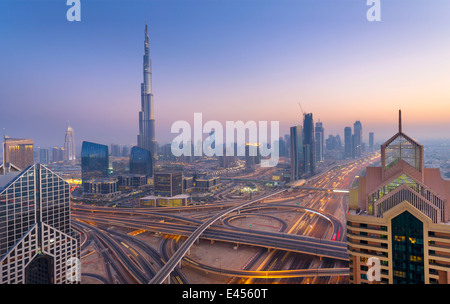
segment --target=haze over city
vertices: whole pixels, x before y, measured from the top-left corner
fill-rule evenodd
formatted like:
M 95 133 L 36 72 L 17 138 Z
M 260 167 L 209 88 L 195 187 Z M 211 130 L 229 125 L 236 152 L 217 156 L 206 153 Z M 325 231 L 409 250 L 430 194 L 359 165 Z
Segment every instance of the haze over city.
M 280 136 L 289 133 L 289 127 L 302 122 L 299 101 L 306 112 L 314 112 L 314 119 L 324 122 L 325 134 L 343 134 L 344 127 L 359 119 L 363 125 L 363 135 L 366 140 L 368 132 L 375 132 L 377 142 L 383 142 L 396 128 L 396 111 L 401 108 L 405 116 L 404 131 L 419 139 L 448 137 L 450 105 L 448 80 L 450 76 L 450 20 L 447 13 L 450 5 L 447 1 L 434 1 L 431 7 L 427 1 L 383 1 L 381 10 L 382 22 L 367 22 L 367 1 L 244 1 L 134 1 L 125 7 L 120 1 L 82 1 L 82 22 L 66 22 L 66 1 L 2 1 L 0 12 L 0 34 L 2 45 L 0 84 L 1 88 L 2 110 L 9 114 L 2 117 L 1 126 L 10 137 L 32 138 L 37 146 L 61 145 L 68 120 L 74 129 L 78 148 L 84 139 L 103 143 L 136 144 L 137 116 L 140 106 L 140 83 L 142 79 L 143 25 L 148 22 L 153 76 L 154 110 L 156 117 L 156 138 L 159 143 L 169 142 L 175 137 L 170 132 L 171 125 L 178 120 L 193 121 L 193 112 L 202 112 L 205 120 L 280 121 Z

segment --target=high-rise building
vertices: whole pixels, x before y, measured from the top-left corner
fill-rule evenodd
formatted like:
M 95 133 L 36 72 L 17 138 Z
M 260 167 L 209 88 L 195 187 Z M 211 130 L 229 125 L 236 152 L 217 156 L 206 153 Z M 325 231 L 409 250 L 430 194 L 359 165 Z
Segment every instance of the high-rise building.
M 261 163 L 261 156 L 260 152 L 259 145 L 258 143 L 246 143 L 245 148 L 245 160 L 246 168 L 254 168 L 256 165 Z
M 120 146 L 117 144 L 111 144 L 111 156 L 118 157 L 122 156 L 121 155 L 120 150 Z
M 0 177 L 0 284 L 39 284 L 80 283 L 80 241 L 79 234 L 72 229 L 70 214 L 70 187 L 68 183 L 43 165 L 34 164 L 19 172 L 11 172 Z
M 355 153 L 355 157 L 357 158 L 362 156 L 362 125 L 360 121 L 356 121 L 354 124 L 354 128 L 355 144 L 354 149 Z
M 290 128 L 290 153 L 291 175 L 291 181 L 297 180 L 301 178 L 304 173 L 304 158 L 303 137 L 303 133 L 302 126 L 294 126 Z
M 64 149 L 65 157 L 64 155 L 64 160 L 69 161 L 74 161 L 76 157 L 75 153 L 75 146 L 74 131 L 72 127 L 67 125 L 67 129 L 65 135 Z
M 370 132 L 369 135 L 369 149 L 370 151 L 374 151 L 374 132 Z
M 315 174 L 315 170 L 316 156 L 315 149 L 314 128 L 313 114 L 309 113 L 304 115 L 303 126 L 303 135 L 304 157 L 304 170 L 305 174 L 307 174 L 311 176 Z
M 345 127 L 344 132 L 344 158 L 348 159 L 352 157 L 352 131 L 351 127 Z
M 347 215 L 347 243 L 350 260 L 350 281 L 357 284 L 376 282 L 395 284 L 450 284 L 450 214 L 449 210 L 450 182 L 442 179 L 439 168 L 424 168 L 424 150 L 422 146 L 404 133 L 401 124 L 401 112 L 399 112 L 399 131 L 381 146 L 381 167 L 367 167 L 365 176 L 359 177 L 358 188 L 350 189 L 349 211 Z
M 81 174 L 83 183 L 91 180 L 104 178 L 108 176 L 109 161 L 108 146 L 91 142 L 83 141 L 82 145 L 81 158 Z
M 50 162 L 49 155 L 49 149 L 44 148 L 40 148 L 39 151 L 39 162 L 42 164 L 48 164 Z
M 22 170 L 34 163 L 34 145 L 32 139 L 26 139 L 10 138 L 5 135 L 3 145 L 3 163 L 10 163 L 14 165 Z
M 152 151 L 135 146 L 132 147 L 129 161 L 129 169 L 130 173 L 135 174 L 140 174 L 145 175 L 148 177 L 153 177 L 153 157 L 151 152 Z
M 320 162 L 324 161 L 324 132 L 323 123 L 319 121 L 319 122 L 316 123 L 315 128 L 315 148 L 316 158 L 316 162 Z
M 137 136 L 137 146 L 152 151 L 153 157 L 156 157 L 157 149 L 157 145 L 155 137 L 155 124 L 153 106 L 152 81 L 151 58 L 150 60 L 149 41 L 147 23 L 145 26 L 145 34 L 143 64 L 143 82 L 141 85 L 141 110 L 139 113 L 139 133 Z

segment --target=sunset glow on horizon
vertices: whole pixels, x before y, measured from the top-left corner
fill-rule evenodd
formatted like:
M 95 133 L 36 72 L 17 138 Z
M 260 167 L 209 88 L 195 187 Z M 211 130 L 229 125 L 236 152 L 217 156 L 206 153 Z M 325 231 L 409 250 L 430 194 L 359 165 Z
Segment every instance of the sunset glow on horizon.
M 375 132 L 375 142 L 383 142 L 397 131 L 398 110 L 402 109 L 404 132 L 414 138 L 450 138 L 450 25 L 448 1 L 429 2 L 417 0 L 383 1 L 381 22 L 367 22 L 366 17 L 367 1 L 358 0 L 339 2 L 327 0 L 281 1 L 205 1 L 136 1 L 126 6 L 120 1 L 83 1 L 82 22 L 72 23 L 65 20 L 66 4 L 53 1 L 28 2 L 7 0 L 0 4 L 0 36 L 2 40 L 0 95 L 4 114 L 0 125 L 10 137 L 32 138 L 39 147 L 61 145 L 67 120 L 74 129 L 78 147 L 83 139 L 106 144 L 136 144 L 142 75 L 142 63 L 145 19 L 149 25 L 156 132 L 158 144 L 169 143 L 176 136 L 170 133 L 170 127 L 177 120 L 191 121 L 195 112 L 202 112 L 205 120 L 280 121 L 280 137 L 289 133 L 289 127 L 303 123 L 299 102 L 306 113 L 313 113 L 314 121 L 323 121 L 326 137 L 330 134 L 343 136 L 344 128 L 359 119 L 362 123 L 364 141 L 368 140 L 368 132 Z

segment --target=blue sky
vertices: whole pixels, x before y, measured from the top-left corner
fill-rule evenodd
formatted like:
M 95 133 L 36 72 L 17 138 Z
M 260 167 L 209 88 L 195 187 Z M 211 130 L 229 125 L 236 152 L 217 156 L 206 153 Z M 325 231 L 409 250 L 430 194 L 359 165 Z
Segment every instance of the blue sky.
M 368 7 L 365 0 L 197 0 L 81 0 L 81 22 L 68 22 L 66 18 L 68 7 L 65 0 L 0 0 L 0 99 L 3 114 L 0 125 L 10 137 L 32 138 L 37 146 L 63 146 L 65 123 L 69 120 L 79 146 L 83 139 L 102 143 L 135 144 L 138 130 L 138 120 L 145 20 L 149 24 L 157 139 L 161 143 L 171 141 L 170 125 L 177 120 L 192 121 L 194 112 L 202 112 L 205 120 L 280 120 L 281 135 L 288 133 L 288 127 L 302 122 L 298 101 L 307 112 L 313 112 L 315 120 L 323 120 L 326 135 L 339 133 L 342 137 L 344 126 L 353 126 L 354 120 L 361 120 L 366 141 L 371 130 L 379 142 L 395 132 L 398 108 L 402 108 L 405 132 L 412 137 L 445 136 L 450 128 L 450 40 L 450 0 L 381 0 L 381 22 L 368 22 L 366 18 Z

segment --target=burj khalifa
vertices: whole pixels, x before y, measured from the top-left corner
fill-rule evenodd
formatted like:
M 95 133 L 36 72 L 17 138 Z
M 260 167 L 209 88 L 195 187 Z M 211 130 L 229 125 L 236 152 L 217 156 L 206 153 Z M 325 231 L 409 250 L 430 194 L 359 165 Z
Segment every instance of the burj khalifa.
M 145 52 L 143 58 L 143 82 L 141 85 L 141 110 L 139 113 L 139 133 L 137 136 L 137 146 L 151 151 L 153 156 L 156 157 L 157 143 L 155 137 L 155 124 L 153 106 L 152 81 L 151 63 L 149 51 L 149 40 L 147 24 L 145 26 Z

